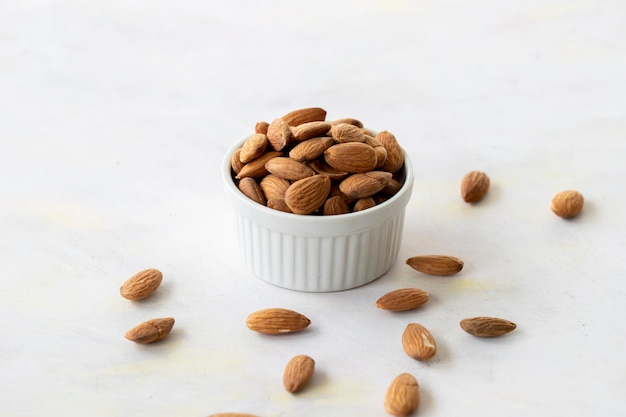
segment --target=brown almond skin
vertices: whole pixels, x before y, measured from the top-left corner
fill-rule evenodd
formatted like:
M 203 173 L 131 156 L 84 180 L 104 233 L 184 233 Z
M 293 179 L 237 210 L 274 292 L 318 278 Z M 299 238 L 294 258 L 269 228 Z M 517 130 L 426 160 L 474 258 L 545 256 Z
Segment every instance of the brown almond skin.
M 473 336 L 482 337 L 496 337 L 510 332 L 516 329 L 517 325 L 509 320 L 493 317 L 480 316 L 478 317 L 468 318 L 461 320 L 460 325 L 462 329 Z
M 490 178 L 484 172 L 478 171 L 471 171 L 464 176 L 461 183 L 461 195 L 464 201 L 468 203 L 475 203 L 479 201 L 484 197 L 488 190 L 490 185 Z
M 267 200 L 267 207 L 273 209 L 284 212 L 289 213 L 293 213 L 289 207 L 285 202 L 283 198 L 273 198 Z
M 376 301 L 376 307 L 384 310 L 393 311 L 406 311 L 414 309 L 429 301 L 429 293 L 419 288 L 403 288 L 401 289 L 394 290 L 385 294 Z
M 378 171 L 371 171 L 373 172 L 360 173 L 354 174 L 348 177 L 340 183 L 339 187 L 342 193 L 351 198 L 359 199 L 369 197 L 379 192 L 387 185 L 388 181 L 392 178 L 392 174 L 388 172 Z
M 346 214 L 350 212 L 350 208 L 347 203 L 343 196 L 332 196 L 327 198 L 323 206 L 323 215 L 335 215 Z
M 257 133 L 248 138 L 241 147 L 241 151 L 239 157 L 241 162 L 244 164 L 253 160 L 257 158 L 263 154 L 268 144 L 267 138 L 265 134 Z
M 333 181 L 339 181 L 347 177 L 350 174 L 346 171 L 341 171 L 337 170 L 326 163 L 323 158 L 319 158 L 311 161 L 306 164 L 313 169 L 319 174 L 325 175 L 329 177 Z
M 418 271 L 426 274 L 440 276 L 447 276 L 455 274 L 459 272 L 463 269 L 464 263 L 461 259 L 455 257 L 443 255 L 424 255 L 412 257 L 406 260 L 406 264 Z
M 305 140 L 295 146 L 289 153 L 289 157 L 297 161 L 302 162 L 311 161 L 317 158 L 323 154 L 325 150 L 333 144 L 332 138 L 328 137 L 318 137 Z
M 356 126 L 360 128 L 363 128 L 363 124 L 360 120 L 352 118 L 339 118 L 341 119 L 336 119 L 330 122 L 332 124 L 330 125 L 346 124 L 350 124 Z
M 395 136 L 391 133 L 387 131 L 382 131 L 377 134 L 376 139 L 381 142 L 387 151 L 387 157 L 381 167 L 384 170 L 393 173 L 399 171 L 403 167 L 404 161 L 404 154 Z
M 169 317 L 167 318 L 155 318 L 142 323 L 127 331 L 125 335 L 127 339 L 140 344 L 146 344 L 155 342 L 163 339 L 169 334 L 173 327 L 175 322 L 174 318 Z
M 290 126 L 293 127 L 298 126 L 304 123 L 312 122 L 317 121 L 324 121 L 326 117 L 327 112 L 323 108 L 317 107 L 309 107 L 295 110 L 288 113 L 280 118 L 283 120 Z
M 265 165 L 266 170 L 272 174 L 287 180 L 296 181 L 308 177 L 310 177 L 316 174 L 314 170 L 305 164 L 288 157 L 277 157 L 269 160 Z
M 584 203 L 584 197 L 580 192 L 573 190 L 566 190 L 558 193 L 554 196 L 551 202 L 551 210 L 558 216 L 567 219 L 577 216 L 582 210 Z
M 266 199 L 259 185 L 256 180 L 250 177 L 245 177 L 240 180 L 238 187 L 242 193 L 252 200 L 262 205 L 266 205 Z
M 328 148 L 324 153 L 324 159 L 329 165 L 339 171 L 344 171 L 352 173 L 362 173 L 371 171 L 377 166 L 377 156 L 375 150 L 370 146 L 360 142 L 348 142 L 336 144 Z
M 274 151 L 265 152 L 265 153 L 259 157 L 243 165 L 237 174 L 235 178 L 240 179 L 247 177 L 258 178 L 262 177 L 270 173 L 266 170 L 265 165 L 269 160 L 273 158 L 283 156 L 282 152 Z
M 314 212 L 323 205 L 330 192 L 331 186 L 331 181 L 327 176 L 321 175 L 316 175 L 293 182 L 286 192 L 284 200 L 294 214 L 309 214 Z
M 355 125 L 343 123 L 344 124 L 338 124 L 332 125 L 330 132 L 334 140 L 339 143 L 356 142 L 365 142 L 365 135 L 362 128 L 355 126 Z
M 163 276 L 160 270 L 154 269 L 147 269 L 137 273 L 125 281 L 120 288 L 120 294 L 125 298 L 131 300 L 137 300 L 144 299 L 152 295 L 157 290 L 161 283 Z
M 355 202 L 352 212 L 356 212 L 361 211 L 377 206 L 375 200 L 371 197 L 367 197 L 359 199 Z
M 394 379 L 388 388 L 385 396 L 384 405 L 386 411 L 390 414 L 399 417 L 405 417 L 411 415 L 418 409 L 420 402 L 419 385 L 415 377 L 407 373 L 402 373 Z
M 289 187 L 291 185 L 289 181 L 285 179 L 272 174 L 269 174 L 262 179 L 259 184 L 260 187 L 267 200 L 276 199 L 283 199 L 286 191 Z
M 331 128 L 331 124 L 327 122 L 323 121 L 314 121 L 301 124 L 291 129 L 293 138 L 298 141 L 303 141 L 312 138 L 325 135 L 329 132 Z
M 269 125 L 270 124 L 264 121 L 260 121 L 262 122 L 257 122 L 255 126 L 255 133 L 260 133 L 266 135 Z
M 421 361 L 425 361 L 433 357 L 436 353 L 436 343 L 434 338 L 428 329 L 417 323 L 409 323 L 405 329 L 402 336 L 402 345 L 406 354 L 414 359 Z
M 257 311 L 252 313 L 247 317 L 246 324 L 249 329 L 263 334 L 274 335 L 278 335 L 297 332 L 303 330 L 310 325 L 311 321 L 305 316 L 295 311 L 282 308 L 270 308 Z
M 292 136 L 290 128 L 288 124 L 285 120 L 278 118 L 280 119 L 276 119 L 269 124 L 266 135 L 269 143 L 275 151 L 281 151 L 290 141 Z
M 291 393 L 295 393 L 300 391 L 308 384 L 314 373 L 315 365 L 315 361 L 310 356 L 304 355 L 299 355 L 292 358 L 288 363 L 285 368 L 283 376 L 283 384 L 286 390 Z
M 236 176 L 241 170 L 244 165 L 241 161 L 240 158 L 241 148 L 237 148 L 233 153 L 231 157 L 231 167 Z

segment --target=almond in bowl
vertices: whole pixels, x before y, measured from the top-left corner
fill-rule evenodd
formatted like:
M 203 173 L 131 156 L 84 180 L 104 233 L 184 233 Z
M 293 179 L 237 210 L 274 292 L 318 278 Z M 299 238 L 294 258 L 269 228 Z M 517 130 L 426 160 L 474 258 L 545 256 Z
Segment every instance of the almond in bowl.
M 313 292 L 339 291 L 360 286 L 372 281 L 387 272 L 395 261 L 401 241 L 405 209 L 410 199 L 414 177 L 411 160 L 390 131 L 374 132 L 364 127 L 360 120 L 349 118 L 326 120 L 326 111 L 320 108 L 308 108 L 293 111 L 269 123 L 259 122 L 250 136 L 237 142 L 225 156 L 222 171 L 226 190 L 235 212 L 237 233 L 244 263 L 253 274 L 270 283 L 285 288 Z M 244 163 L 240 158 L 244 145 L 251 143 L 248 148 L 265 150 Z M 263 131 L 260 127 L 267 128 L 265 148 L 257 136 Z M 255 193 L 245 194 L 240 188 L 241 181 L 248 182 L 244 190 L 255 188 Z M 254 187 L 247 178 L 251 178 L 259 187 Z M 259 189 L 264 196 L 257 196 Z

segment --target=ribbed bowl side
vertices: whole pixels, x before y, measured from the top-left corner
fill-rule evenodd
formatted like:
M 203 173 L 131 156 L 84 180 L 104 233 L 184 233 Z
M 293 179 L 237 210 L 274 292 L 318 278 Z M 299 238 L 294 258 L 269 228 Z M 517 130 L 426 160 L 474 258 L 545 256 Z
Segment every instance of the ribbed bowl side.
M 339 291 L 360 286 L 372 281 L 382 275 L 390 269 L 397 257 L 401 241 L 404 221 L 404 209 L 372 228 L 349 235 L 329 237 L 301 236 L 275 231 L 259 225 L 241 214 L 236 214 L 236 225 L 239 236 L 240 250 L 246 267 L 262 280 L 281 287 L 300 291 L 319 292 Z

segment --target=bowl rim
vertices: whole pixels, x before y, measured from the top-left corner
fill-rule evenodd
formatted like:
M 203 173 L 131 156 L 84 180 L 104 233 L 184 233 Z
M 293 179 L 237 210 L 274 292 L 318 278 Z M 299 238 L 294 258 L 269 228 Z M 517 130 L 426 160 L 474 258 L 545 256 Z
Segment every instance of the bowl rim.
M 404 173 L 404 181 L 400 190 L 386 201 L 373 207 L 361 211 L 329 216 L 315 215 L 303 215 L 284 212 L 264 206 L 252 200 L 243 194 L 236 185 L 232 175 L 231 159 L 233 154 L 245 141 L 250 135 L 230 146 L 223 160 L 221 170 L 226 189 L 232 201 L 236 202 L 237 206 L 249 214 L 254 213 L 274 222 L 285 223 L 285 229 L 301 226 L 306 223 L 312 234 L 319 235 L 326 234 L 321 232 L 315 232 L 315 228 L 321 226 L 327 227 L 333 224 L 351 224 L 355 227 L 361 223 L 373 221 L 378 218 L 384 220 L 397 213 L 396 206 L 400 201 L 404 199 L 403 210 L 410 197 L 414 181 L 414 172 L 411 160 L 404 148 L 401 147 L 404 157 L 403 169 Z M 368 227 L 363 224 L 360 228 Z

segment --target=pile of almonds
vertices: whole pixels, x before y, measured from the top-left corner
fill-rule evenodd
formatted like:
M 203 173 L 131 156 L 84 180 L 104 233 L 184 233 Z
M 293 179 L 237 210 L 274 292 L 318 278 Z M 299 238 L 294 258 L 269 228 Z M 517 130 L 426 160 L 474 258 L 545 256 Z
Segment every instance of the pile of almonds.
M 273 209 L 297 214 L 337 215 L 364 210 L 386 201 L 403 186 L 402 171 L 404 164 L 404 154 L 394 135 L 387 131 L 375 133 L 364 127 L 362 122 L 349 117 L 326 122 L 326 111 L 320 107 L 298 109 L 270 122 L 258 122 L 255 127 L 255 133 L 247 138 L 241 147 L 235 150 L 230 158 L 233 178 L 241 192 L 254 201 Z

